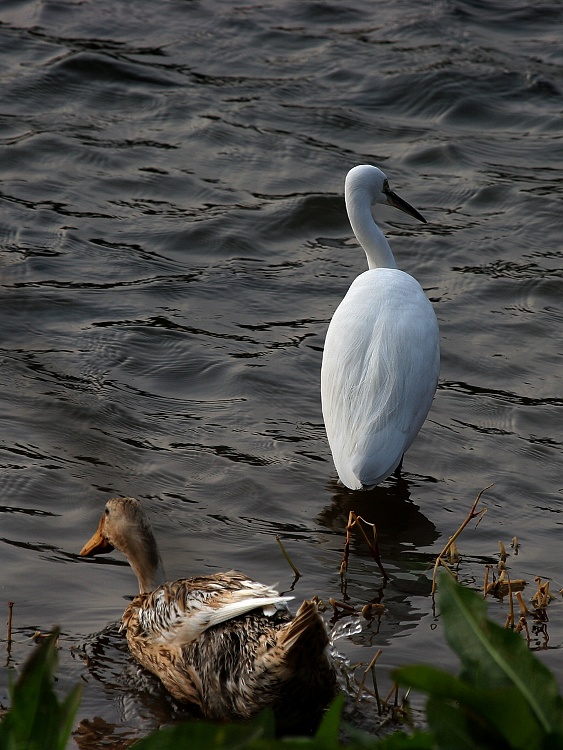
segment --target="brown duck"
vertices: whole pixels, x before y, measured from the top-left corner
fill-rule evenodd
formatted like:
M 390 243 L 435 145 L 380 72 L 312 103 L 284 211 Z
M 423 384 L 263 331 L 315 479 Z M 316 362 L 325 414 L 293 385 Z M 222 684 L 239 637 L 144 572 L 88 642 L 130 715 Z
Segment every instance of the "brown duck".
M 197 706 L 204 717 L 223 720 L 248 719 L 267 706 L 274 709 L 279 731 L 297 733 L 312 731 L 316 727 L 324 709 L 336 691 L 335 673 L 329 653 L 326 627 L 314 601 L 304 601 L 293 618 L 285 602 L 294 597 L 282 596 L 275 590 L 234 571 L 178 580 L 154 587 L 162 567 L 154 535 L 140 502 L 129 497 L 109 499 L 95 533 L 79 553 L 84 557 L 119 549 L 125 556 L 137 575 L 140 593 L 124 611 L 121 628 L 125 630 L 130 651 L 137 661 L 156 676 L 177 700 Z

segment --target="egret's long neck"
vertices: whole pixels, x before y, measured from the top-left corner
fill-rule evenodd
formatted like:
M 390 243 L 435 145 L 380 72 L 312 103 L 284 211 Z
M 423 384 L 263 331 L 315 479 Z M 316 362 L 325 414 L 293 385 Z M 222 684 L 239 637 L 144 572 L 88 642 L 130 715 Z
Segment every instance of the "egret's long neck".
M 384 235 L 375 222 L 371 213 L 371 196 L 366 190 L 359 188 L 347 188 L 345 194 L 346 206 L 350 222 L 355 235 L 362 246 L 366 254 L 369 268 L 398 268 L 389 244 Z

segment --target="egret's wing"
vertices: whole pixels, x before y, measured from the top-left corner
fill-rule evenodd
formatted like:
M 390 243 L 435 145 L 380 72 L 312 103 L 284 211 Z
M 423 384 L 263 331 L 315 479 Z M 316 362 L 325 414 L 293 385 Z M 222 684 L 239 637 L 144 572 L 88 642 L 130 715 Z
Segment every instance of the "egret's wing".
M 437 382 L 439 363 L 438 327 L 432 307 L 417 281 L 403 272 L 393 269 L 373 269 L 362 274 L 356 279 L 333 316 L 326 337 L 321 378 L 321 391 L 325 424 L 336 467 L 342 482 L 353 489 L 376 484 L 392 472 L 418 432 L 431 405 Z

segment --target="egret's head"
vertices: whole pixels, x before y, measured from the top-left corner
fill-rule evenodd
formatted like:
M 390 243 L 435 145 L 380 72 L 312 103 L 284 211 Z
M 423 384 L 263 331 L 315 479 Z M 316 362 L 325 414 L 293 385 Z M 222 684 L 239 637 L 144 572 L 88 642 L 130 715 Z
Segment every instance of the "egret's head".
M 425 218 L 413 207 L 391 190 L 388 179 L 382 170 L 372 165 L 358 165 L 350 170 L 346 176 L 345 191 L 347 198 L 347 203 L 355 195 L 359 201 L 361 195 L 369 197 L 370 205 L 380 203 L 392 206 L 412 216 L 425 224 Z

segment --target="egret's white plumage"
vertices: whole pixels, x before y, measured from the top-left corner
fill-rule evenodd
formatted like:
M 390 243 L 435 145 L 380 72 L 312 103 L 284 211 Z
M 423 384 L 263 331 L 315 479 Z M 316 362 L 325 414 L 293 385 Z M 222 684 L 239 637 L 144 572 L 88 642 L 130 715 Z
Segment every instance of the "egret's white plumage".
M 375 166 L 361 165 L 353 168 L 346 177 L 345 190 L 346 206 L 353 231 L 366 253 L 369 269 L 356 278 L 334 314 L 326 335 L 321 373 L 321 391 L 323 415 L 329 442 L 340 481 L 351 489 L 365 489 L 375 486 L 396 470 L 421 427 L 431 406 L 437 383 L 439 370 L 439 334 L 437 321 L 432 306 L 418 282 L 411 276 L 397 268 L 390 246 L 372 217 L 371 208 L 374 203 L 391 205 L 425 222 L 417 211 L 391 191 L 385 174 Z

